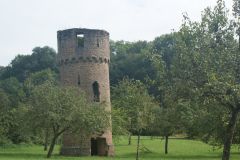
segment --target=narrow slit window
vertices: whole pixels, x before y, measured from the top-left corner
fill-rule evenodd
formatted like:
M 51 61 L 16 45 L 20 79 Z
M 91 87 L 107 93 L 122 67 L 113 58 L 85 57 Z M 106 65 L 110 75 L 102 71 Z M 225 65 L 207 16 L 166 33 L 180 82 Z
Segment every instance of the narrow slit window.
M 99 39 L 97 39 L 97 47 L 99 47 L 100 46 L 99 41 Z
M 93 98 L 94 102 L 100 102 L 100 98 L 99 85 L 97 81 L 95 81 L 92 85 L 93 89 L 93 93 L 94 97 Z
M 80 80 L 80 75 L 78 75 L 78 83 L 77 81 L 78 85 L 79 87 L 81 83 Z
M 77 34 L 77 43 L 78 47 L 84 47 L 84 34 Z

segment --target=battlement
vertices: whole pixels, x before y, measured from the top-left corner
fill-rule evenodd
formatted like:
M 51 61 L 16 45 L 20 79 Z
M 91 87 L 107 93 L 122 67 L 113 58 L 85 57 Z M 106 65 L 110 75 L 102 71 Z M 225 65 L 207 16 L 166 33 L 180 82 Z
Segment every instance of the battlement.
M 65 35 L 66 36 L 77 33 L 82 34 L 80 33 L 85 34 L 92 34 L 105 36 L 109 36 L 109 33 L 107 31 L 103 30 L 95 29 L 79 28 L 73 28 L 71 29 L 61 30 L 56 33 L 59 35 L 63 35 L 63 36 Z
M 89 57 L 79 56 L 78 57 L 74 57 L 63 59 L 59 59 L 58 61 L 58 65 L 64 65 L 76 63 L 88 63 L 86 62 L 93 63 L 108 63 L 109 65 L 110 61 L 110 60 L 106 58 L 102 57 L 97 57 L 93 56 Z

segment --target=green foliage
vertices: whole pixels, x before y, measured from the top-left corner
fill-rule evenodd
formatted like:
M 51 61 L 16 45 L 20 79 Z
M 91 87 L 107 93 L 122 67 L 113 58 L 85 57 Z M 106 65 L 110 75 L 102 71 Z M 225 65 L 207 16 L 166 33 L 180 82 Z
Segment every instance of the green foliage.
M 27 106 L 27 114 L 28 116 L 26 120 L 27 124 L 31 128 L 35 128 L 40 130 L 44 130 L 49 129 L 52 138 L 51 143 L 48 154 L 48 157 L 50 157 L 53 150 L 56 142 L 58 138 L 62 133 L 67 132 L 71 133 L 81 132 L 81 134 L 91 135 L 94 134 L 99 134 L 109 126 L 109 114 L 100 106 L 96 104 L 92 104 L 87 101 L 83 92 L 76 88 L 70 87 L 59 87 L 54 85 L 50 82 L 46 82 L 42 84 L 35 87 L 31 93 L 29 106 Z
M 56 85 L 58 83 L 57 80 L 57 74 L 53 71 L 49 69 L 44 69 L 46 70 L 42 70 L 31 74 L 30 75 L 25 81 L 24 84 L 25 94 L 26 92 L 27 96 L 30 96 L 32 91 L 33 91 L 36 86 L 41 85 L 47 82 L 49 82 Z
M 152 109 L 157 106 L 154 102 L 153 98 L 149 95 L 147 89 L 140 81 L 126 79 L 122 79 L 117 86 L 113 87 L 112 98 L 113 107 L 119 108 L 124 112 L 125 112 L 128 124 L 127 129 L 128 127 L 128 131 L 133 132 L 138 132 L 141 130 L 146 129 L 152 120 L 153 118 Z
M 9 100 L 10 98 L 10 103 L 12 104 L 9 104 L 13 107 L 17 107 L 19 103 L 24 101 L 25 95 L 22 84 L 14 77 L 10 77 L 10 78 L 0 81 L 0 87 L 7 95 L 8 93 Z
M 155 38 L 152 48 L 153 52 L 149 56 L 151 60 L 153 68 L 157 71 L 153 79 L 148 79 L 148 84 L 150 89 L 160 104 L 160 108 L 156 108 L 154 112 L 156 118 L 151 126 L 151 131 L 153 135 L 169 136 L 176 133 L 183 132 L 183 127 L 181 120 L 181 115 L 178 113 L 182 110 L 179 110 L 179 104 L 183 101 L 183 93 L 181 89 L 182 85 L 177 82 L 179 82 L 176 75 L 176 72 L 178 68 L 176 65 L 176 55 L 177 57 L 176 48 L 176 43 L 179 33 L 170 33 L 172 34 L 165 35 Z
M 0 132 L 1 138 L 2 139 L 3 138 L 6 144 L 7 143 L 13 143 L 17 144 L 26 141 L 27 139 L 21 131 L 21 123 L 17 117 L 22 113 L 18 113 L 17 111 L 20 104 L 25 101 L 25 93 L 24 93 L 22 85 L 20 84 L 16 78 L 11 77 L 11 78 L 0 81 L 1 102 L 0 117 L 1 124 L 0 125 L 4 128 L 4 132 L 2 135 Z
M 182 79 L 184 80 L 188 79 L 191 84 L 191 88 L 195 87 L 200 90 L 205 98 L 202 107 L 205 105 L 210 106 L 205 109 L 206 113 L 211 111 L 212 114 L 208 115 L 218 115 L 225 118 L 224 121 L 228 121 L 228 117 L 229 111 L 224 109 L 225 112 L 217 112 L 221 106 L 229 108 L 228 103 L 235 103 L 234 97 L 236 99 L 239 82 L 239 62 L 240 58 L 234 33 L 234 27 L 231 21 L 227 18 L 228 13 L 226 9 L 223 1 L 219 0 L 217 5 L 212 11 L 209 7 L 203 12 L 202 21 L 199 23 L 194 23 L 187 19 L 182 28 L 180 34 L 181 36 L 178 42 L 178 49 L 182 55 L 181 59 L 177 60 L 182 64 L 185 64 L 185 71 L 178 70 L 179 74 L 182 74 Z M 198 102 L 202 103 L 200 95 L 197 95 L 200 101 Z M 187 71 L 188 75 L 183 73 Z M 213 134 L 217 134 L 218 130 Z M 183 63 L 180 62 L 184 59 Z M 186 63 L 187 59 L 189 63 Z M 225 116 L 221 115 L 225 113 Z M 191 43 L 188 41 L 191 40 Z
M 115 107 L 112 107 L 111 113 L 112 127 L 112 133 L 114 137 L 117 137 L 128 134 L 129 133 L 128 130 L 127 125 L 128 127 L 127 115 L 125 111 L 123 109 Z
M 170 69 L 171 64 L 172 64 L 173 57 L 176 53 L 175 46 L 176 42 L 175 41 L 177 34 L 178 33 L 172 33 L 170 34 L 166 34 L 161 36 L 154 39 L 152 46 L 152 53 L 159 55 L 164 62 L 167 69 Z
M 5 79 L 11 77 L 15 77 L 21 82 L 23 82 L 31 73 L 39 71 L 45 69 L 49 68 L 54 71 L 57 71 L 56 64 L 56 54 L 55 50 L 49 47 L 45 46 L 46 47 L 36 47 L 32 50 L 32 54 L 30 55 L 19 55 L 14 58 L 9 66 L 5 67 L 2 74 L 1 75 L 0 79 Z
M 119 41 L 115 42 L 111 41 L 111 54 L 110 75 L 110 79 L 111 83 L 113 86 L 115 85 L 125 77 L 128 77 L 133 79 L 140 80 L 144 82 L 147 77 L 151 77 L 154 75 L 154 71 L 151 65 L 151 63 L 147 55 L 149 54 L 150 45 L 148 42 L 144 41 L 132 42 L 133 43 L 123 41 Z
M 87 123 L 93 123 L 96 119 L 95 115 L 92 110 L 98 108 L 89 104 L 86 99 L 83 93 L 78 90 L 74 88 L 65 88 L 54 86 L 50 83 L 45 83 L 40 85 L 35 88 L 31 97 L 31 106 L 29 109 L 29 115 L 36 120 L 33 119 L 34 125 L 41 127 L 49 127 L 58 128 L 59 131 L 66 130 L 73 130 L 77 128 L 79 129 L 81 128 L 85 130 L 90 132 L 95 129 L 91 128 Z M 100 126 L 101 130 L 102 123 L 96 124 L 96 121 L 94 127 Z M 100 109 L 97 109 L 96 112 L 100 111 Z M 98 131 L 99 129 L 95 130 Z
M 235 22 L 228 17 L 228 11 L 223 0 L 218 0 L 216 5 L 213 9 L 207 8 L 203 13 L 201 22 L 191 22 L 187 17 L 180 31 L 180 36 L 177 40 L 176 50 L 179 55 L 176 61 L 181 67 L 180 69 L 176 69 L 180 79 L 180 83 L 185 84 L 184 86 L 195 90 L 192 95 L 195 95 L 196 98 L 191 98 L 191 101 L 199 102 L 198 103 L 201 107 L 204 118 L 209 120 L 216 120 L 209 123 L 201 119 L 203 123 L 198 124 L 199 128 L 204 128 L 210 132 L 205 134 L 206 139 L 210 139 L 220 144 L 224 143 L 223 160 L 229 159 L 230 149 L 234 133 L 238 115 L 240 110 L 238 90 L 239 86 L 239 67 L 240 62 L 238 42 L 236 38 L 238 36 L 235 31 L 239 28 L 233 23 Z M 187 97 L 195 97 L 190 95 Z
M 179 117 L 174 109 L 172 108 L 165 109 L 161 107 L 154 109 L 155 118 L 153 122 L 150 127 L 151 133 L 152 131 L 154 135 L 159 136 L 169 136 L 175 134 L 173 133 L 177 133 L 177 131 L 179 128 L 178 124 L 180 121 L 179 122 Z
M 7 137 L 6 138 L 9 126 L 11 123 L 11 121 L 9 121 L 7 114 L 9 110 L 9 103 L 10 103 L 7 95 L 1 90 L 0 91 L 0 103 L 1 101 L 0 106 L 0 144 L 4 144 L 4 143 L 8 142 Z
M 5 67 L 0 66 L 0 78 L 3 73 L 4 69 L 4 68 Z

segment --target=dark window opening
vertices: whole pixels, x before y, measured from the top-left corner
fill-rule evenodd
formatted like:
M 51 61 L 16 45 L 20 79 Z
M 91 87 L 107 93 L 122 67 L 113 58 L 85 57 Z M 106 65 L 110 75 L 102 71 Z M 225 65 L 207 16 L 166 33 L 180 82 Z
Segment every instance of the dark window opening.
M 92 85 L 93 89 L 94 99 L 93 98 L 94 102 L 100 102 L 100 98 L 99 85 L 97 81 L 95 81 Z
M 77 43 L 78 47 L 84 47 L 84 34 L 77 34 Z
M 80 82 L 80 75 L 78 75 L 78 85 L 79 87 L 81 83 Z

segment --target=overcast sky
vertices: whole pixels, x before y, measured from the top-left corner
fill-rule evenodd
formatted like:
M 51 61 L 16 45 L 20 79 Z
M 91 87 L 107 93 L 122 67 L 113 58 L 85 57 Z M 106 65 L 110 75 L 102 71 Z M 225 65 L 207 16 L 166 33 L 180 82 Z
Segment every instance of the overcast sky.
M 199 20 L 201 15 L 201 11 L 208 6 L 214 6 L 217 0 L 0 0 L 0 66 L 7 66 L 17 54 L 31 54 L 31 50 L 37 46 L 43 46 L 47 45 L 56 49 L 57 47 L 57 41 L 56 32 L 60 30 L 79 27 L 97 29 L 103 29 L 110 32 L 110 38 L 114 40 L 136 41 L 139 40 L 152 40 L 156 37 L 166 33 L 170 33 L 172 29 L 178 30 L 182 20 L 182 13 L 186 11 L 192 20 Z M 231 0 L 226 0 L 226 4 L 230 9 L 232 1 Z

